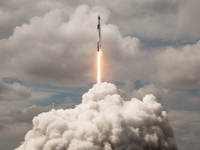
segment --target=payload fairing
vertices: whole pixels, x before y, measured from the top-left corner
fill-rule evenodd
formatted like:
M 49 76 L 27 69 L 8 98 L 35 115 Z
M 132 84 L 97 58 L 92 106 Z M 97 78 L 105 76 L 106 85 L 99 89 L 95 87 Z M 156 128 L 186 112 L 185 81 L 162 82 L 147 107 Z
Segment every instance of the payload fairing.
M 100 16 L 98 16 L 98 20 L 97 29 L 98 34 L 97 35 L 97 51 L 99 52 L 101 49 L 101 31 L 100 20 Z

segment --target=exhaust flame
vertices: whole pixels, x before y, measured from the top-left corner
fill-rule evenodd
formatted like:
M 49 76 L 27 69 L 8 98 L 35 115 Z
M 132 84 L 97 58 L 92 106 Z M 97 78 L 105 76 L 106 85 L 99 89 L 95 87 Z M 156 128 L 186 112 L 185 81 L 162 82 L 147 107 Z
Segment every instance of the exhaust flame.
M 98 60 L 97 65 L 97 70 L 98 68 L 97 73 L 97 84 L 100 84 L 101 82 L 101 56 L 102 52 L 100 49 L 97 54 L 97 62 Z

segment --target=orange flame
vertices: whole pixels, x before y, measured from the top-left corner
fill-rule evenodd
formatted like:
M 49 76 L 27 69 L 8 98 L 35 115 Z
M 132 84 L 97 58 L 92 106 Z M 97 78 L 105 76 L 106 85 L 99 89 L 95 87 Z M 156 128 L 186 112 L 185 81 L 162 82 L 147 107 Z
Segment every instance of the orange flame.
M 97 54 L 97 56 L 98 60 L 96 61 L 98 61 L 97 66 L 98 71 L 97 80 L 97 84 L 100 84 L 101 82 L 101 56 L 102 52 L 100 49 Z

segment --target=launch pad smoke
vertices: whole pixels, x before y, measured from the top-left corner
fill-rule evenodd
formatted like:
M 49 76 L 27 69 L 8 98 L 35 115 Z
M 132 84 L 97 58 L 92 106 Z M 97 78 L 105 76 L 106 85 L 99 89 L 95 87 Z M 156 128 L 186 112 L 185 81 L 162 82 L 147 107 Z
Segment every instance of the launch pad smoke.
M 173 131 L 168 122 L 167 113 L 163 109 L 160 103 L 158 103 L 153 95 L 146 95 L 142 101 L 134 98 L 129 101 L 124 101 L 117 93 L 116 86 L 112 84 L 103 82 L 103 83 L 94 85 L 89 91 L 82 96 L 82 103 L 78 105 L 73 109 L 61 110 L 63 109 L 56 110 L 52 109 L 51 111 L 40 114 L 33 119 L 33 129 L 28 132 L 25 137 L 25 141 L 17 148 L 14 150 L 93 150 L 177 150 L 176 144 L 173 138 Z

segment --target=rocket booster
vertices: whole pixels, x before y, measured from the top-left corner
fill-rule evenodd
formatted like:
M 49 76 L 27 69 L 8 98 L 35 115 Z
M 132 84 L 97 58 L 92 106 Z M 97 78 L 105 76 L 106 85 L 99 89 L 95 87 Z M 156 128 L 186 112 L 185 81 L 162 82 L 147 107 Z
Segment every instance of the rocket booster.
M 98 20 L 97 29 L 97 51 L 98 53 L 101 49 L 101 33 L 100 20 L 100 16 L 98 16 Z

